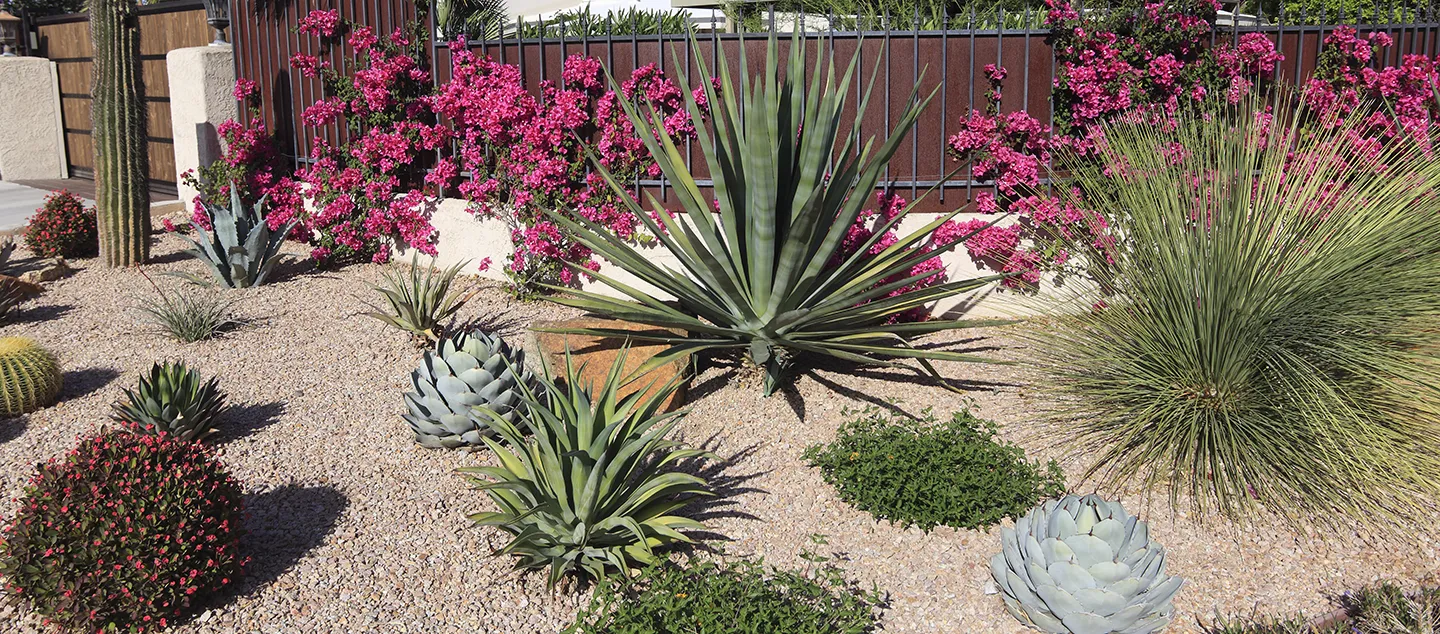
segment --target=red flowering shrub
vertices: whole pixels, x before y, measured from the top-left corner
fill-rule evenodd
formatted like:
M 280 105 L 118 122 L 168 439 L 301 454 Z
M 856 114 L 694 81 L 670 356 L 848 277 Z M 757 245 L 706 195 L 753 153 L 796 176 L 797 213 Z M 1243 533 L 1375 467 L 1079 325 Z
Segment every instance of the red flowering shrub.
M 564 261 L 595 271 L 599 265 L 590 252 L 544 215 L 546 210 L 560 210 L 593 221 L 627 240 L 646 240 L 642 227 L 595 169 L 588 169 L 587 143 L 602 165 L 622 183 L 660 175 L 618 100 L 649 101 L 665 119 L 666 130 L 676 142 L 695 137 L 695 123 L 685 108 L 682 90 L 652 64 L 635 70 L 617 91 L 610 89 L 599 60 L 574 54 L 564 61 L 561 85 L 545 82 L 539 100 L 525 90 L 519 68 L 477 56 L 461 40 L 453 44 L 453 78 L 434 96 L 435 111 L 452 121 L 461 145 L 455 158 L 441 162 L 432 176 L 450 178 L 465 169 L 475 176 L 458 187 L 480 217 L 505 219 L 511 230 L 514 248 L 506 271 L 522 293 L 535 292 L 541 284 L 570 284 L 578 282 Z M 693 94 L 704 109 L 704 92 L 698 89 Z
M 243 505 L 240 487 L 205 446 L 166 435 L 139 435 L 110 430 L 86 439 L 70 452 L 39 466 L 19 501 L 20 510 L 0 532 L 0 570 L 9 593 L 31 604 L 48 622 L 67 630 L 145 632 L 168 626 L 202 598 L 233 583 L 245 563 L 238 553 Z
M 70 257 L 95 255 L 98 251 L 98 239 L 96 214 L 93 208 L 87 209 L 82 199 L 65 190 L 48 195 L 42 207 L 31 216 L 23 238 L 27 247 L 33 254 L 44 257 Z

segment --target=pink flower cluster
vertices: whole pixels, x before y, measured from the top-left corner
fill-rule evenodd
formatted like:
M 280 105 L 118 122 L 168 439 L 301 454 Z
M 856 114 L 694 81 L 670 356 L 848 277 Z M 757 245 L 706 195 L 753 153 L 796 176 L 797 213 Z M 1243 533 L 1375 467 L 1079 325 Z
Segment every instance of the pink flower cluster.
M 317 37 L 328 38 L 336 36 L 342 27 L 342 21 L 337 11 L 333 10 L 313 10 L 300 20 L 297 29 L 300 33 Z
M 635 70 L 618 91 L 610 90 L 599 60 L 574 54 L 564 61 L 560 84 L 543 83 L 539 99 L 526 90 L 518 68 L 475 55 L 462 40 L 451 46 L 453 58 L 451 80 L 442 86 L 431 102 L 435 111 L 453 123 L 460 150 L 436 168 L 447 174 L 470 171 L 472 178 L 458 186 L 478 216 L 504 219 L 510 226 L 515 248 L 506 271 L 523 292 L 533 292 L 541 284 L 575 284 L 575 270 L 598 270 L 593 254 L 545 213 L 550 210 L 580 218 L 609 230 L 623 239 L 644 240 L 640 222 L 589 161 L 584 144 L 589 142 L 599 164 L 620 183 L 630 183 L 639 177 L 657 177 L 659 172 L 621 102 L 648 102 L 662 114 L 666 134 L 677 140 L 694 137 L 695 126 L 684 106 L 684 93 L 652 64 Z M 704 103 L 703 91 L 696 91 L 697 102 Z
M 882 192 L 876 194 L 876 208 L 862 211 L 855 224 L 849 228 L 831 265 L 838 266 L 868 245 L 867 254 L 876 256 L 899 241 L 894 229 L 879 234 L 883 226 L 904 211 L 908 202 L 897 195 Z M 938 254 L 922 261 L 905 272 L 880 281 L 880 286 L 896 283 L 908 278 L 929 273 L 933 274 L 861 303 L 892 297 L 942 283 L 946 280 L 943 262 Z M 963 238 L 960 226 L 953 221 L 948 221 L 935 229 L 928 241 L 912 248 L 928 253 L 942 251 L 957 243 Z M 929 307 L 919 306 L 904 312 L 891 315 L 887 320 L 887 324 L 924 321 L 930 318 Z
M 1435 90 L 1440 82 L 1435 60 L 1423 55 L 1404 55 L 1399 66 L 1389 66 L 1376 70 L 1372 61 L 1381 49 L 1394 45 L 1392 38 L 1384 32 L 1374 32 L 1363 38 L 1351 27 L 1339 27 L 1326 37 L 1315 75 L 1305 86 L 1306 103 L 1324 115 L 1326 124 L 1333 124 L 1363 107 L 1374 111 L 1367 122 L 1371 128 L 1368 133 L 1355 137 L 1357 148 L 1392 139 L 1402 132 L 1428 146 L 1431 126 L 1440 112 Z

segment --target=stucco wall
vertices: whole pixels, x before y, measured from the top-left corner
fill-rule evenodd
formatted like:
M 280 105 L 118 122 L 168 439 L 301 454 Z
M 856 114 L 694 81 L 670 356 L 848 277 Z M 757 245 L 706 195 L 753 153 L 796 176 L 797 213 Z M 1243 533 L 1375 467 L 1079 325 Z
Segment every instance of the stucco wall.
M 490 279 L 505 280 L 504 267 L 511 248 L 508 229 L 503 222 L 495 220 L 478 220 L 466 211 L 466 201 L 455 199 L 444 199 L 433 209 L 432 224 L 439 230 L 438 253 L 435 259 L 420 256 L 420 261 L 446 266 L 469 259 L 469 264 L 464 270 Z M 1009 292 L 996 292 L 993 288 L 943 301 L 935 307 L 935 314 L 958 318 L 1018 317 L 1035 314 L 1039 309 L 1038 303 Z M 983 270 L 969 258 L 962 246 L 942 257 L 950 281 L 994 274 Z M 602 273 L 624 283 L 641 288 L 663 299 L 669 297 L 602 259 Z M 640 249 L 652 262 L 680 270 L 679 262 L 662 246 Z M 902 223 L 901 232 L 912 231 L 936 219 L 934 214 L 914 214 Z M 584 289 L 612 296 L 621 296 L 600 281 L 584 283 Z M 492 260 L 488 271 L 478 271 L 479 263 L 486 257 Z M 412 254 L 406 250 L 396 253 L 396 258 L 408 260 Z
M 43 57 L 0 57 L 0 130 L 0 179 L 10 181 L 30 179 L 51 179 L 67 177 L 57 79 L 54 63 Z
M 166 55 L 169 85 L 176 172 L 180 200 L 191 210 L 192 201 L 198 192 L 184 183 L 180 175 L 187 171 L 212 162 L 221 156 L 221 147 L 216 128 L 222 121 L 239 118 L 238 105 L 233 93 L 235 80 L 233 47 L 227 45 L 174 49 Z

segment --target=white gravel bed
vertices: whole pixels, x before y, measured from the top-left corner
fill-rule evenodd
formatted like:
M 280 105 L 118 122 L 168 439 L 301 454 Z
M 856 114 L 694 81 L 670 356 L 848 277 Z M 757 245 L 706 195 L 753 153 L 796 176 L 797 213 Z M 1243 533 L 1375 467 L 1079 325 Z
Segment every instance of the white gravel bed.
M 514 574 L 510 560 L 488 557 L 504 541 L 502 532 L 472 527 L 465 515 L 490 506 L 452 470 L 485 462 L 485 453 L 428 450 L 412 442 L 400 395 L 421 352 L 401 334 L 361 314 L 384 267 L 368 264 L 321 272 L 303 263 L 288 264 L 275 283 L 246 292 L 237 309 L 250 323 L 213 341 L 181 345 L 147 330 L 133 310 L 134 297 L 153 292 L 139 270 L 109 270 L 81 259 L 77 275 L 49 284 L 49 291 L 0 326 L 0 336 L 25 335 L 56 352 L 66 373 L 66 389 L 59 405 L 0 424 L 0 516 L 8 517 L 35 463 L 64 451 L 108 420 L 109 405 L 155 360 L 182 359 L 205 374 L 217 376 L 232 405 L 211 443 L 247 491 L 247 554 L 254 558 L 243 585 L 176 632 L 386 632 L 549 633 L 565 627 L 588 596 L 547 592 L 542 576 Z M 800 553 L 821 533 L 854 579 L 889 592 L 883 631 L 901 633 L 1022 632 L 989 588 L 988 559 L 999 548 L 999 527 L 984 531 L 899 529 L 846 506 L 800 456 L 807 446 L 830 440 L 849 409 L 872 404 L 912 413 L 933 406 L 941 416 L 970 404 L 1036 457 L 1060 459 L 1075 490 L 1082 465 L 1065 446 L 1039 440 L 1032 415 L 1043 403 L 1019 367 L 939 364 L 945 375 L 973 382 L 963 398 L 913 375 L 872 370 L 810 372 L 772 399 L 729 382 L 721 369 L 709 369 L 691 385 L 692 413 L 680 427 L 684 440 L 703 444 L 729 461 L 706 471 L 725 496 L 700 510 L 730 554 L 756 554 L 779 566 L 801 567 Z M 1417 534 L 1415 545 L 1341 535 L 1297 537 L 1281 529 L 1197 523 L 1161 501 L 1149 505 L 1152 533 L 1168 549 L 1171 571 L 1188 579 L 1175 604 L 1181 615 L 1170 631 L 1194 631 L 1196 619 L 1217 612 L 1326 612 L 1330 596 L 1379 579 L 1415 580 L 1440 571 L 1437 534 Z M 517 303 L 498 288 L 486 288 L 462 314 L 517 338 L 529 322 L 568 317 L 575 312 L 546 303 Z M 182 284 L 160 271 L 204 272 L 179 252 L 182 241 L 163 235 L 145 272 L 164 287 Z M 0 633 L 43 632 L 36 618 L 0 603 Z M 951 336 L 1003 357 L 1018 354 L 1003 332 Z

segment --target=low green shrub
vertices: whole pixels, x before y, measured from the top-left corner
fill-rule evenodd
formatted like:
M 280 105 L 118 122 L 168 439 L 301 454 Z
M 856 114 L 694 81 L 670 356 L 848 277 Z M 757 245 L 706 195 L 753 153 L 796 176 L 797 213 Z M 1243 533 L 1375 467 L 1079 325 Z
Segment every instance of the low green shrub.
M 839 568 L 824 564 L 811 575 L 802 571 L 770 570 L 757 560 L 741 559 L 722 563 L 707 557 L 690 560 L 688 567 L 666 560 L 649 566 L 627 584 L 606 584 L 596 589 L 590 605 L 579 613 L 576 623 L 564 631 L 570 634 L 735 634 L 764 633 L 807 634 L 860 634 L 873 631 L 884 598 L 876 590 L 864 591 L 845 579 Z
M 27 248 L 32 254 L 43 257 L 70 257 L 95 255 L 98 251 L 98 239 L 96 214 L 94 208 L 85 208 L 82 198 L 63 190 L 49 195 L 31 217 L 25 230 L 24 237 Z
M 1004 517 L 1023 514 L 1041 500 L 1065 493 L 1063 473 L 1054 461 L 1044 464 L 1027 462 L 1021 448 L 995 438 L 996 425 L 963 411 L 941 424 L 929 409 L 917 420 L 889 416 L 874 408 L 863 411 L 860 417 L 843 426 L 833 444 L 811 446 L 802 457 L 820 470 L 847 503 L 900 526 L 917 526 L 927 531 L 939 525 L 977 530 L 997 523 Z
M 9 594 L 27 603 L 61 631 L 144 632 L 165 628 L 211 594 L 234 584 L 244 563 L 238 552 L 243 514 L 241 488 L 206 447 L 171 436 L 132 434 L 109 430 L 83 440 L 73 451 L 42 464 L 18 501 L 19 511 L 0 531 L 0 575 Z

